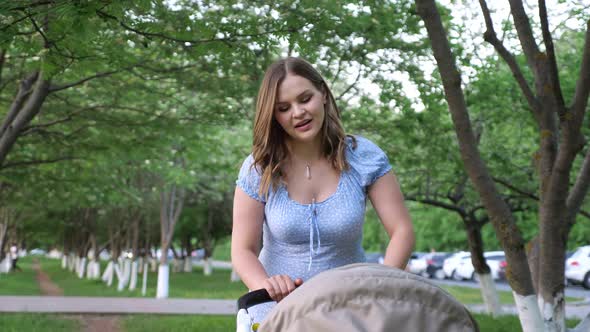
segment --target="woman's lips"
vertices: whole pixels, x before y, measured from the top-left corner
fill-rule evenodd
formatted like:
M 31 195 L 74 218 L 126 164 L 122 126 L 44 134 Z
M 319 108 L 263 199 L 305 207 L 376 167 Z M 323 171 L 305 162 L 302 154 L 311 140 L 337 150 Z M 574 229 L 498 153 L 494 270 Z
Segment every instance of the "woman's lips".
M 296 130 L 301 131 L 307 131 L 311 126 L 312 120 L 310 119 L 311 120 L 307 120 L 296 126 L 295 127 Z

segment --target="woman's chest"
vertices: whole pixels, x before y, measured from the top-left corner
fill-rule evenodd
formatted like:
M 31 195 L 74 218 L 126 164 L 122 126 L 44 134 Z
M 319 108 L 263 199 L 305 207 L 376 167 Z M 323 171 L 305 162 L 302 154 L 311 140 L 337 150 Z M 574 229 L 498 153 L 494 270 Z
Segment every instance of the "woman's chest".
M 344 183 L 335 193 L 326 200 L 317 204 L 299 204 L 288 197 L 288 193 L 279 191 L 276 196 L 265 205 L 265 218 L 266 230 L 272 238 L 285 243 L 309 243 L 310 233 L 318 233 L 323 243 L 336 242 L 357 239 L 362 233 L 366 204 L 364 196 L 342 190 Z

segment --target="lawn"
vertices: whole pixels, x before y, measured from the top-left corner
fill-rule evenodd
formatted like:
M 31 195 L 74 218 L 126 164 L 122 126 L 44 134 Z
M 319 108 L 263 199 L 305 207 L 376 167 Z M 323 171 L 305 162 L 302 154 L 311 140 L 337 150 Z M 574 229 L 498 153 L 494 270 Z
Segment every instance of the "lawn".
M 195 267 L 192 273 L 170 273 L 170 281 L 169 298 L 201 298 L 224 299 L 236 299 L 248 290 L 241 282 L 229 282 L 231 271 L 215 269 L 212 276 L 205 276 L 201 267 Z M 78 279 L 72 272 L 62 269 L 60 260 L 43 259 L 41 263 L 42 269 L 50 276 L 51 280 L 64 290 L 64 296 L 95 296 L 118 297 L 141 297 L 141 276 L 138 277 L 138 284 L 136 290 L 132 291 L 126 289 L 120 292 L 116 291 L 117 281 L 116 276 L 111 287 L 99 280 Z M 149 272 L 148 276 L 146 297 L 156 297 L 157 273 Z M 105 269 L 106 263 L 102 261 L 101 272 Z
M 59 315 L 38 314 L 32 313 L 0 313 L 0 330 L 3 332 L 28 332 L 32 331 L 37 332 L 48 332 L 67 331 L 69 332 L 80 331 L 80 326 L 78 321 L 65 318 Z
M 121 330 L 125 332 L 161 332 L 170 331 L 183 332 L 196 331 L 221 332 L 236 331 L 235 316 L 211 316 L 189 315 L 129 315 L 120 317 Z M 31 331 L 40 332 L 70 332 L 79 331 L 79 322 L 59 315 L 31 314 L 0 314 L 0 324 L 3 332 Z M 481 332 L 515 332 L 522 331 L 517 316 L 503 316 L 496 318 L 482 314 L 475 314 L 474 317 L 478 323 Z M 568 320 L 568 327 L 574 327 L 577 321 Z
M 0 273 L 0 295 L 40 295 L 40 290 L 36 278 L 36 272 L 32 270 L 32 257 L 25 257 L 18 260 L 18 265 L 23 271 L 17 271 L 6 274 L 4 273 Z
M 120 317 L 122 330 L 131 332 L 138 331 L 235 331 L 235 316 L 167 315 L 129 315 Z M 236 299 L 247 290 L 241 282 L 230 283 L 230 271 L 216 269 L 213 276 L 205 277 L 201 268 L 196 266 L 193 273 L 170 273 L 170 298 L 207 298 Z M 41 266 L 54 282 L 62 288 L 66 296 L 96 296 L 137 297 L 141 296 L 141 283 L 135 291 L 125 290 L 121 292 L 116 291 L 116 278 L 112 287 L 107 287 L 103 282 L 77 278 L 75 274 L 61 268 L 61 261 L 41 258 Z M 3 331 L 78 331 L 79 322 L 60 315 L 34 314 L 0 314 L 0 325 Z M 38 295 L 39 291 L 32 265 L 31 258 L 25 258 L 18 262 L 23 271 L 0 276 L 0 295 Z M 481 331 L 507 332 L 520 331 L 518 318 L 514 316 L 504 316 L 496 318 L 481 314 L 473 315 L 480 325 Z M 483 303 L 479 289 L 454 286 L 443 286 L 443 288 L 462 303 L 469 304 Z M 157 273 L 149 273 L 147 297 L 155 297 Z M 513 300 L 511 292 L 498 292 L 502 304 L 512 304 Z M 575 326 L 575 321 L 569 321 L 568 326 Z M 103 262 L 102 271 L 107 265 Z

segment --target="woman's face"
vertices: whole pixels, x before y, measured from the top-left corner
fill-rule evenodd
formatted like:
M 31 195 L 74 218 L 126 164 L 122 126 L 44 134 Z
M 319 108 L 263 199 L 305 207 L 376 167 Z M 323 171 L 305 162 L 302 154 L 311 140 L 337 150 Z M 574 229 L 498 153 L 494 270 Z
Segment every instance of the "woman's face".
M 319 90 L 306 78 L 289 73 L 280 85 L 278 89 L 277 100 L 274 111 L 274 117 L 283 129 L 290 139 L 300 142 L 311 142 L 318 137 L 325 117 L 324 104 L 326 99 L 324 94 Z

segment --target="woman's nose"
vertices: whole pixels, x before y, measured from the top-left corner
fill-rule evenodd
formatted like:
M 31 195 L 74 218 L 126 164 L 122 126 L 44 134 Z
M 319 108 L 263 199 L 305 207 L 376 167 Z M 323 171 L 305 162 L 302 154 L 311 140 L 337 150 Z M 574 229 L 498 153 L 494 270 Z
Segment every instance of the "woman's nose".
M 305 113 L 306 112 L 303 106 L 304 105 L 302 105 L 297 104 L 293 106 L 294 111 L 293 114 L 295 118 L 297 118 L 303 116 Z

